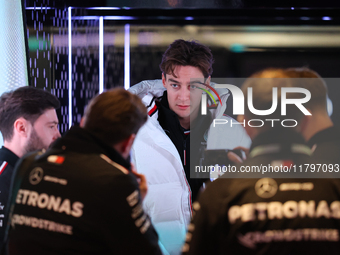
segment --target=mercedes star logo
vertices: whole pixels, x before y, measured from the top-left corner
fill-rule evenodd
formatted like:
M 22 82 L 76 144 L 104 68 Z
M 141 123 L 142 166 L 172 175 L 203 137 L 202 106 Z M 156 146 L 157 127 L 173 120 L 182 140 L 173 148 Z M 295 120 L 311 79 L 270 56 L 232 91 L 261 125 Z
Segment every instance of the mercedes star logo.
M 36 185 L 37 184 L 42 180 L 43 176 L 43 169 L 39 167 L 34 168 L 30 173 L 29 176 L 29 180 L 32 185 Z
M 278 189 L 278 186 L 275 180 L 271 178 L 263 178 L 259 180 L 258 180 L 255 185 L 255 191 L 258 196 L 264 198 L 268 198 L 273 197 L 276 193 Z

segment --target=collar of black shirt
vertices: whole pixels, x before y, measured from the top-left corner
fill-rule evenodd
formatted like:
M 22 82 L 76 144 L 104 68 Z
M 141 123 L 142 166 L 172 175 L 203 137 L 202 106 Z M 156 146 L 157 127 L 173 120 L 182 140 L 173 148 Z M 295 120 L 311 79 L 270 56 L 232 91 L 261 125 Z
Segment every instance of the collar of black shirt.
M 312 149 L 313 145 L 318 144 L 325 142 L 336 141 L 340 141 L 340 127 L 333 126 L 328 128 L 327 128 L 315 134 L 308 142 L 308 146 Z
M 288 146 L 292 144 L 297 144 L 306 145 L 306 143 L 302 135 L 295 131 L 287 128 L 272 128 L 268 130 L 263 132 L 262 132 L 255 137 L 252 142 L 251 148 L 250 149 L 250 153 L 255 148 L 262 145 L 276 144 L 284 146 Z
M 10 150 L 3 146 L 2 146 L 0 150 L 0 161 L 4 161 L 9 162 L 7 163 L 13 167 L 14 167 L 16 163 L 19 159 L 19 157 Z
M 129 170 L 131 169 L 130 164 L 130 159 L 125 159 L 111 146 L 97 137 L 95 135 L 84 129 L 79 127 L 72 127 L 63 137 L 59 139 L 52 145 L 52 149 L 59 149 L 66 148 L 67 150 L 85 154 L 91 154 L 95 153 L 99 154 L 103 154 L 110 158 L 113 161 Z

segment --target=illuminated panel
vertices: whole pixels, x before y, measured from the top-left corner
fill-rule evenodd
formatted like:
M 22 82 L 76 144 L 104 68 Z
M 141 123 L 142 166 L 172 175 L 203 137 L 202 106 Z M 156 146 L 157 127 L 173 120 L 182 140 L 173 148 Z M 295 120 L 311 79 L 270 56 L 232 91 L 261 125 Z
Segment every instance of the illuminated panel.
M 68 95 L 69 101 L 68 105 L 69 109 L 69 114 L 68 118 L 69 122 L 69 128 L 71 128 L 72 124 L 72 115 L 73 117 L 72 110 L 72 66 L 72 28 L 71 13 L 72 9 L 70 6 L 68 9 L 68 45 L 69 49 L 68 56 L 68 68 L 69 74 L 68 72 L 69 77 L 68 86 Z
M 124 48 L 124 87 L 126 90 L 130 88 L 130 26 L 131 25 L 127 24 L 125 25 L 125 29 Z
M 103 17 L 100 17 L 99 22 L 99 93 L 102 93 L 104 90 L 104 46 L 103 35 L 104 33 Z
M 25 40 L 25 34 L 23 18 L 22 1 L 16 1 L 0 0 L 0 46 L 1 44 L 0 53 L 0 75 L 1 79 L 0 88 L 0 94 L 6 91 L 12 90 L 18 87 L 28 85 L 28 74 L 26 53 Z M 2 136 L 0 136 L 0 145 L 2 146 L 3 143 Z
M 28 73 L 24 32 L 23 13 L 21 5 L 21 1 L 16 1 L 0 0 L 0 43 L 1 47 L 0 54 L 0 75 L 1 79 L 0 88 L 0 94 L 6 91 L 14 89 L 21 86 L 28 85 Z

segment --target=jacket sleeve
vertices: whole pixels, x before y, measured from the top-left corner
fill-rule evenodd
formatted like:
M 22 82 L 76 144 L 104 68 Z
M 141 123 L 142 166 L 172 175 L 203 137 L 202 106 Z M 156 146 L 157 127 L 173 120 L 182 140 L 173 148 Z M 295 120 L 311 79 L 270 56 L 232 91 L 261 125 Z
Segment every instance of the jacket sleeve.
M 103 208 L 104 213 L 100 219 L 102 226 L 107 226 L 104 231 L 107 231 L 106 238 L 106 242 L 115 254 L 146 254 L 150 255 L 155 254 L 162 254 L 158 245 L 158 236 L 154 228 L 148 215 L 144 212 L 140 195 L 138 182 L 135 177 L 130 174 L 122 174 L 114 179 L 111 187 L 109 188 L 106 201 L 107 201 L 108 208 Z

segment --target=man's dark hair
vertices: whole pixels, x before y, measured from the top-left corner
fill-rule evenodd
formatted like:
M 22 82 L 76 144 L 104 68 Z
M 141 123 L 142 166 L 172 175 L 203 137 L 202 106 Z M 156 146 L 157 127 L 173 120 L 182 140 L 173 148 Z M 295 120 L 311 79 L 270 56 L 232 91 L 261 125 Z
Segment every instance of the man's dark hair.
M 174 41 L 168 48 L 163 55 L 161 65 L 160 63 L 160 68 L 164 75 L 169 74 L 175 76 L 174 71 L 176 66 L 191 66 L 199 68 L 203 74 L 206 79 L 213 73 L 212 65 L 214 61 L 213 56 L 210 49 L 206 46 L 199 43 L 195 41 L 187 41 L 180 39 Z
M 127 138 L 132 134 L 136 134 L 140 128 L 147 120 L 147 110 L 139 97 L 121 88 L 116 88 L 98 95 L 91 100 L 85 111 L 84 118 L 84 128 L 92 133 L 102 140 L 111 145 L 113 145 Z
M 4 140 L 9 141 L 12 139 L 13 133 L 13 126 L 15 122 L 18 118 L 22 117 L 29 121 L 33 125 L 36 120 L 48 109 L 57 109 L 60 107 L 60 103 L 57 97 L 46 91 L 33 87 L 24 86 L 12 91 L 3 93 L 0 98 L 0 130 L 2 134 Z

